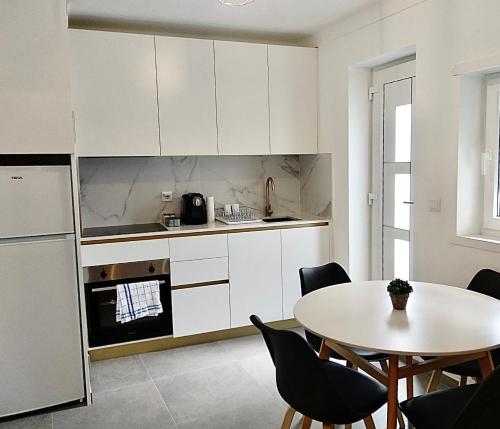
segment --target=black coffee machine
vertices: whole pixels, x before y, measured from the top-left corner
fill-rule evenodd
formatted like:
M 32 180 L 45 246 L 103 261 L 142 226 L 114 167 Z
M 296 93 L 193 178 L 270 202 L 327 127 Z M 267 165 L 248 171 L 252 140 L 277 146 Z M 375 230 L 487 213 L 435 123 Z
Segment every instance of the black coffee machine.
M 182 210 L 181 219 L 182 223 L 192 225 L 204 224 L 207 223 L 207 213 L 205 200 L 202 194 L 198 193 L 189 193 L 182 196 Z

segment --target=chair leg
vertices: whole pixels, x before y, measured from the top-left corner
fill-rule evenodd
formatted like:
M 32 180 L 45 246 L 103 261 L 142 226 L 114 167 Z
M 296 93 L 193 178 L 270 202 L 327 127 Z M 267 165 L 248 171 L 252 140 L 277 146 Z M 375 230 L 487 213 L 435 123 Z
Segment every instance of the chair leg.
M 323 429 L 335 429 L 335 428 L 334 424 L 323 423 Z
M 310 429 L 312 424 L 312 419 L 308 417 L 304 416 L 302 422 L 301 429 Z
M 376 429 L 376 427 L 373 419 L 372 416 L 369 416 L 364 419 L 365 428 L 368 429 Z
M 286 412 L 284 417 L 281 429 L 290 429 L 293 419 L 294 416 L 296 411 L 291 407 L 289 407 Z
M 467 381 L 468 377 L 466 376 L 461 376 L 460 379 L 459 385 L 460 387 L 463 386 L 467 385 Z
M 405 423 L 404 418 L 401 411 L 398 408 L 397 415 L 399 426 L 401 429 L 405 428 Z M 379 362 L 382 370 L 383 371 L 387 374 L 389 373 L 389 369 L 387 361 L 384 360 Z M 366 426 L 366 421 L 365 424 Z
M 439 385 L 440 380 L 442 372 L 442 370 L 438 369 L 437 369 L 433 371 L 431 378 L 426 389 L 426 393 L 430 393 L 436 390 Z
M 352 424 L 347 424 L 343 426 L 345 427 L 343 428 L 347 429 L 351 429 L 352 428 Z

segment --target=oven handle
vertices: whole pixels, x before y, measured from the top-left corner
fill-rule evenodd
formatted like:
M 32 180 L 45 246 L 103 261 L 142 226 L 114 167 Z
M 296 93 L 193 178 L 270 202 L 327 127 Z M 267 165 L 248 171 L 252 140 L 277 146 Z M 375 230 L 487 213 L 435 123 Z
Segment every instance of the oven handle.
M 102 292 L 104 291 L 115 290 L 118 288 L 115 286 L 109 286 L 111 287 L 107 287 L 92 289 L 91 292 L 94 293 Z M 165 280 L 160 280 L 159 282 L 160 286 L 161 284 L 165 284 Z

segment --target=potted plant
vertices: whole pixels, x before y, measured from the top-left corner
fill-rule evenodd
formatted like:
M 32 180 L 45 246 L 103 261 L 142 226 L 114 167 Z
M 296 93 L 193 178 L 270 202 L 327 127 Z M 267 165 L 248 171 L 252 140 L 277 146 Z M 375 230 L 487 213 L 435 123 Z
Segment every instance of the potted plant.
M 389 283 L 387 290 L 390 294 L 391 299 L 394 310 L 405 310 L 409 296 L 409 294 L 413 292 L 413 288 L 408 281 L 396 278 Z

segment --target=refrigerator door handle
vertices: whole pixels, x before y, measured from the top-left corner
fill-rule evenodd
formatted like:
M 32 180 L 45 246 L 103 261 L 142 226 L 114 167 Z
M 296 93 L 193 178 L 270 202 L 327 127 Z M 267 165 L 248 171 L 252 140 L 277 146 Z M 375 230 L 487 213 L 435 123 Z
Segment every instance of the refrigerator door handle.
M 75 240 L 75 233 L 70 233 L 68 234 L 59 234 L 45 235 L 24 237 L 8 238 L 0 238 L 0 245 L 14 244 L 31 243 L 50 241 Z

